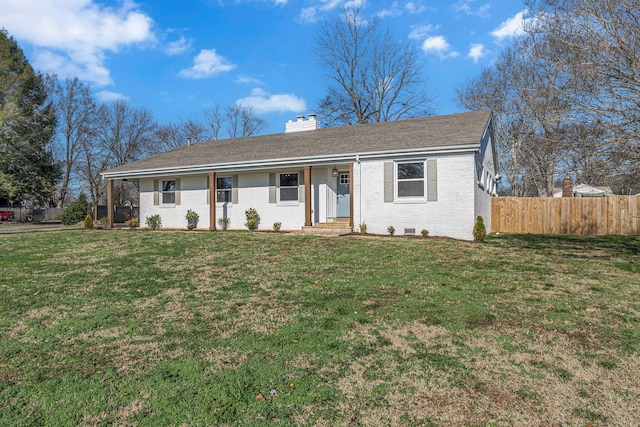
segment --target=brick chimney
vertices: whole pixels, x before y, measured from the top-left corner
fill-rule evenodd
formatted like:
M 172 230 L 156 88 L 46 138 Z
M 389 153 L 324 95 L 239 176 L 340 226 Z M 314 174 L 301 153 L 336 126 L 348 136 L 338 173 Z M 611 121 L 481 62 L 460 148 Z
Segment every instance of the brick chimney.
M 285 133 L 304 131 L 315 130 L 319 128 L 319 121 L 316 120 L 316 114 L 309 114 L 308 119 L 309 120 L 305 120 L 305 116 L 303 115 L 296 116 L 297 121 L 289 120 L 286 124 Z
M 567 176 L 568 177 L 565 177 L 562 183 L 562 197 L 573 197 L 572 179 Z

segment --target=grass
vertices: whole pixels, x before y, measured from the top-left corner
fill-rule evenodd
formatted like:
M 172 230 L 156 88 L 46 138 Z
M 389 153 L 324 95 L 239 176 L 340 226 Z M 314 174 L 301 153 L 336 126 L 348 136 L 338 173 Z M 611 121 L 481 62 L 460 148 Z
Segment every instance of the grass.
M 98 425 L 397 425 L 410 426 L 577 425 L 633 425 L 640 417 L 640 238 L 509 235 L 489 236 L 486 245 L 439 239 L 412 239 L 355 236 L 331 238 L 265 233 L 231 232 L 226 233 L 67 230 L 58 232 L 0 234 L 0 425 Z

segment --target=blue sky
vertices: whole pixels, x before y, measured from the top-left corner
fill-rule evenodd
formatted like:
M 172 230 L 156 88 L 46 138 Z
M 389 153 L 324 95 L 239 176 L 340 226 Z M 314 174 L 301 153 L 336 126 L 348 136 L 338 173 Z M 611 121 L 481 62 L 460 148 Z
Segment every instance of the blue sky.
M 42 0 L 0 0 L 0 23 L 18 42 L 34 67 L 39 71 L 58 74 L 62 78 L 76 76 L 91 85 L 97 98 L 104 103 L 118 98 L 128 100 L 131 105 L 150 109 L 159 123 L 175 123 L 188 118 L 200 119 L 203 109 L 237 103 L 252 107 L 268 124 L 265 134 L 283 132 L 285 122 L 299 114 L 314 113 L 330 82 L 313 54 L 313 40 L 318 25 L 323 19 L 339 15 L 342 7 L 361 6 L 364 17 L 377 16 L 383 25 L 388 25 L 397 37 L 415 45 L 423 63 L 428 92 L 434 97 L 434 114 L 446 114 L 460 111 L 453 100 L 457 88 L 468 79 L 477 75 L 511 40 L 522 32 L 522 21 L 528 16 L 520 0 L 417 0 L 413 1 L 321 0 Z

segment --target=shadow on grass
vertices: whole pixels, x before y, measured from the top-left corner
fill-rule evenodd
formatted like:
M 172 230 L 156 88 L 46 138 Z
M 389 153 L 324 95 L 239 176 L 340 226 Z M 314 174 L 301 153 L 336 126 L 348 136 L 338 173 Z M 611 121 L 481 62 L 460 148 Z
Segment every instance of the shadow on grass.
M 587 259 L 595 256 L 599 258 L 603 256 L 617 257 L 624 256 L 640 256 L 640 237 L 636 236 L 586 236 L 564 235 L 532 234 L 519 234 L 501 233 L 499 234 L 490 234 L 487 239 L 489 243 L 503 247 L 516 249 L 525 248 L 537 250 L 544 252 L 553 251 L 561 251 L 565 253 L 573 253 L 577 256 Z

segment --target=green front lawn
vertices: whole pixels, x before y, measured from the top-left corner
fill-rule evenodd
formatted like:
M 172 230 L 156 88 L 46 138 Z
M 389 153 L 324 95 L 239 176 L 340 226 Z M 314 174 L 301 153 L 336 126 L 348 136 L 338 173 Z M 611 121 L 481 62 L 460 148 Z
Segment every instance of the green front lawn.
M 330 238 L 268 233 L 233 232 L 67 231 L 0 235 L 0 425 L 221 425 L 470 425 L 634 425 L 640 417 L 640 239 L 623 237 L 590 238 L 559 236 L 491 235 L 485 245 L 450 240 L 347 236 Z

